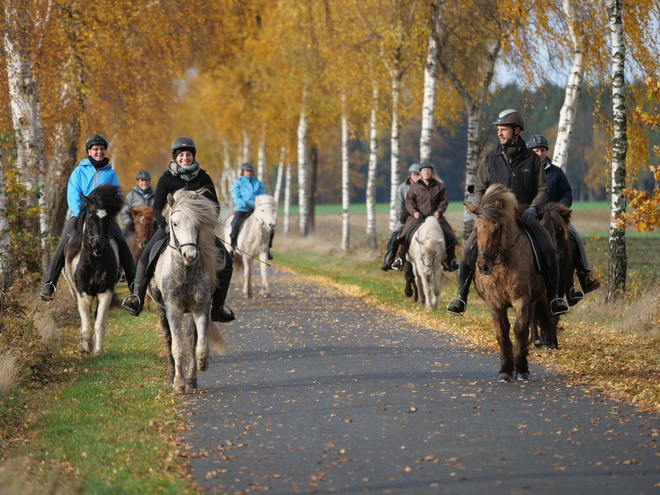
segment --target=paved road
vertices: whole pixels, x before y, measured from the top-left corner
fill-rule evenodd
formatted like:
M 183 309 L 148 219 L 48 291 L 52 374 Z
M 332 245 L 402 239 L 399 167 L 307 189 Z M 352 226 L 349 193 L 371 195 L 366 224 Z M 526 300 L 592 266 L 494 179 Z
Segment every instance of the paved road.
M 230 297 L 240 320 L 231 324 L 234 354 L 215 358 L 198 382 L 202 392 L 188 397 L 185 408 L 190 428 L 183 436 L 193 456 L 190 464 L 195 480 L 210 493 L 246 493 L 263 490 L 271 494 L 311 493 L 484 494 L 660 494 L 660 422 L 658 416 L 642 413 L 569 385 L 559 377 L 532 362 L 533 381 L 501 385 L 494 381 L 499 367 L 498 357 L 470 352 L 431 328 L 421 328 L 334 290 L 284 272 L 274 274 L 272 299 L 241 300 L 236 287 Z

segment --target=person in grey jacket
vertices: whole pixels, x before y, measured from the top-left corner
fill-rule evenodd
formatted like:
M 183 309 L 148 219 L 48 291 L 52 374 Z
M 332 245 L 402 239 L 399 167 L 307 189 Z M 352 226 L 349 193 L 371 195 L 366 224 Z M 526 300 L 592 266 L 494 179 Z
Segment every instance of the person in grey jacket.
M 571 186 L 563 170 L 559 167 L 553 164 L 548 156 L 549 144 L 546 138 L 541 135 L 534 135 L 527 143 L 527 147 L 536 153 L 541 159 L 545 170 L 548 190 L 548 202 L 555 202 L 570 208 L 573 201 Z M 580 235 L 573 225 L 569 223 L 569 236 L 573 247 L 573 251 L 579 255 L 574 258 L 575 268 L 582 290 L 572 287 L 569 294 L 569 304 L 573 304 L 584 298 L 584 294 L 591 292 L 600 287 L 600 283 L 593 275 L 589 267 L 586 251 Z
M 155 193 L 150 184 L 151 177 L 149 171 L 142 170 L 136 174 L 136 185 L 126 196 L 126 206 L 122 209 L 121 214 L 122 222 L 124 226 L 123 233 L 126 238 L 133 229 L 133 218 L 131 212 L 132 209 L 144 206 L 153 207 Z
M 420 164 L 414 163 L 409 166 L 407 179 L 399 185 L 397 191 L 395 198 L 395 208 L 396 224 L 388 242 L 381 270 L 386 271 L 390 270 L 395 258 L 395 241 L 409 214 L 405 207 L 405 201 L 410 185 L 418 180 L 420 175 Z

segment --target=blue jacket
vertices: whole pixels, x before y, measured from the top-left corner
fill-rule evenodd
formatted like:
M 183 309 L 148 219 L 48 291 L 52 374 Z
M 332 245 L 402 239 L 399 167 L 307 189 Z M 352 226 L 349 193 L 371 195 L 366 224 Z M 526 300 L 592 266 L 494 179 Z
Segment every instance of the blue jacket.
M 265 189 L 263 183 L 255 177 L 249 178 L 246 176 L 242 176 L 232 185 L 232 199 L 236 206 L 236 211 L 241 211 L 246 212 L 253 208 L 254 206 L 256 196 L 265 194 Z
M 573 200 L 572 195 L 572 189 L 568 180 L 565 174 L 561 168 L 551 163 L 550 159 L 546 159 L 545 170 L 547 182 L 548 194 L 548 198 L 547 202 L 556 202 L 570 208 Z
M 72 172 L 68 182 L 67 193 L 67 200 L 68 206 L 71 212 L 71 217 L 75 217 L 79 215 L 80 207 L 82 204 L 81 194 L 85 195 L 89 195 L 92 190 L 101 185 L 110 184 L 120 186 L 116 173 L 110 164 L 96 170 L 88 158 L 84 158 Z

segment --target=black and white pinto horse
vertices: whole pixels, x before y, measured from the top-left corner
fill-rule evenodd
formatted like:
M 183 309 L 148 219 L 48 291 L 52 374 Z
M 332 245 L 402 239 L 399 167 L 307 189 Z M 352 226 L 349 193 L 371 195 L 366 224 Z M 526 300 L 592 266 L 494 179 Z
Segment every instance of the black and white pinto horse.
M 217 326 L 210 319 L 212 297 L 217 279 L 216 273 L 223 267 L 224 260 L 220 259 L 216 249 L 214 229 L 219 227 L 216 205 L 203 195 L 204 190 L 194 191 L 180 190 L 168 196 L 168 203 L 163 212 L 169 227 L 169 245 L 159 257 L 148 291 L 158 307 L 159 318 L 166 349 L 168 368 L 168 383 L 175 393 L 184 393 L 186 386 L 197 389 L 197 366 L 202 372 L 208 368 L 210 357 L 210 346 L 220 354 L 224 354 L 228 348 Z M 182 319 L 185 313 L 190 313 L 191 319 L 187 334 L 187 345 L 184 345 L 184 334 Z M 184 378 L 184 353 L 187 359 Z
M 87 196 L 82 195 L 83 202 L 76 223 L 76 228 L 64 250 L 65 262 L 64 275 L 72 295 L 76 299 L 81 321 L 79 348 L 81 352 L 91 352 L 95 355 L 102 354 L 107 315 L 114 296 L 114 289 L 119 277 L 119 260 L 117 243 L 110 235 L 110 223 L 115 221 L 116 216 L 124 205 L 124 199 L 119 193 L 119 187 L 110 184 L 97 187 Z M 95 301 L 97 302 L 95 319 L 92 324 L 91 312 Z
M 413 235 L 408 249 L 407 256 L 412 265 L 415 276 L 415 284 L 420 293 L 419 303 L 427 309 L 436 309 L 441 289 L 442 263 L 446 255 L 444 235 L 438 221 L 434 216 L 430 214 Z
M 247 298 L 253 298 L 252 281 L 253 263 L 256 258 L 262 262 L 260 268 L 261 278 L 261 296 L 270 298 L 270 292 L 268 278 L 268 254 L 270 237 L 276 227 L 277 221 L 277 206 L 274 197 L 269 195 L 260 195 L 255 198 L 254 212 L 244 221 L 237 238 L 237 248 L 234 254 L 234 263 L 237 268 L 243 267 L 244 273 L 243 295 Z M 225 225 L 225 238 L 229 238 L 231 231 L 231 225 Z

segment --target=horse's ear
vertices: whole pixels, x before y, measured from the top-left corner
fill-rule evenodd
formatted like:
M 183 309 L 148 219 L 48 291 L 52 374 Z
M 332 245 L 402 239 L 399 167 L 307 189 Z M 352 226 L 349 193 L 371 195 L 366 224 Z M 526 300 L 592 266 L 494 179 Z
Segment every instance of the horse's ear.
M 171 207 L 173 206 L 175 202 L 172 194 L 170 192 L 167 197 L 167 201 L 169 206 Z
M 466 203 L 464 203 L 464 205 L 470 213 L 477 215 L 481 214 L 479 208 L 470 204 Z

